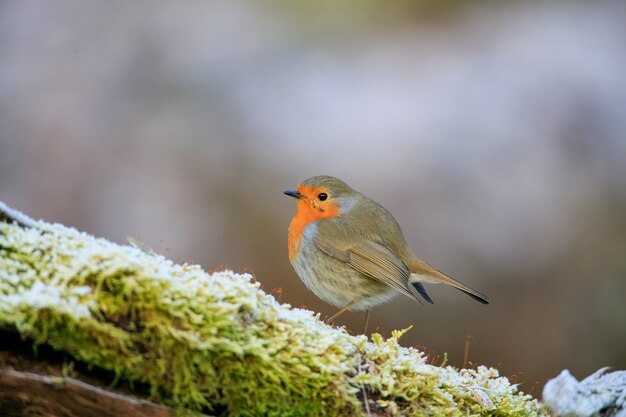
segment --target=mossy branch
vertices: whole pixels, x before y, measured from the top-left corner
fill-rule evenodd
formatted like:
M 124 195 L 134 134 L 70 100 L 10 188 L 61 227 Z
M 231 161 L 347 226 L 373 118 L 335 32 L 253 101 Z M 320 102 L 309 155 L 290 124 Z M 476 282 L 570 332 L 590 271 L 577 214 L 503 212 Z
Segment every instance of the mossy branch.
M 520 392 L 494 369 L 485 367 L 465 370 L 429 365 L 423 352 L 397 344 L 402 332 L 395 332 L 387 341 L 375 333 L 370 341 L 364 336 L 352 336 L 343 329 L 326 325 L 312 312 L 281 304 L 262 291 L 250 275 L 225 271 L 209 274 L 196 265 L 177 265 L 164 258 L 130 246 L 118 245 L 63 226 L 33 220 L 0 204 L 0 311 L 0 327 L 14 329 L 33 346 L 49 346 L 88 368 L 106 370 L 124 383 L 146 386 L 149 399 L 177 409 L 233 416 L 346 416 L 367 414 L 421 416 L 547 416 L 536 400 Z

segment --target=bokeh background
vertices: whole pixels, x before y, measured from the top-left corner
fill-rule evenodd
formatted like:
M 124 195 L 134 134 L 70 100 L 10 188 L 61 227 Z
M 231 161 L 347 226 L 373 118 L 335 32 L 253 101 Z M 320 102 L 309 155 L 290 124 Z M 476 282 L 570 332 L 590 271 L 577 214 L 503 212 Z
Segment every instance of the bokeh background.
M 495 366 L 536 396 L 545 381 L 567 367 L 580 379 L 603 365 L 626 369 L 626 5 L 623 1 L 487 2 L 447 1 L 326 1 L 312 2 L 232 0 L 186 2 L 46 1 L 0 2 L 0 200 L 37 218 L 60 222 L 123 244 L 131 234 L 177 262 L 196 262 L 208 269 L 225 267 L 254 273 L 262 288 L 294 306 L 305 306 L 327 316 L 336 311 L 307 291 L 287 262 L 286 231 L 296 203 L 281 193 L 311 175 L 334 174 L 387 207 L 400 222 L 414 251 L 422 258 L 491 296 L 493 303 L 485 307 L 453 289 L 428 286 L 435 305 L 425 307 L 401 296 L 374 311 L 370 325 L 382 332 L 414 326 L 401 342 L 427 350 L 435 363 L 447 355 L 449 364 L 463 366 L 466 338 L 471 336 L 470 363 Z M 353 331 L 362 330 L 363 313 L 344 315 L 339 322 Z

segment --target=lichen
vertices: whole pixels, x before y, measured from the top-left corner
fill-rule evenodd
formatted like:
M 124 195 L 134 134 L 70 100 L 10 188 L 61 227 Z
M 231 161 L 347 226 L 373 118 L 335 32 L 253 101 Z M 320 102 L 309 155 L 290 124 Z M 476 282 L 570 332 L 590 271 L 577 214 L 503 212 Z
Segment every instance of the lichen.
M 250 275 L 224 271 L 208 274 L 196 265 L 177 265 L 163 257 L 129 246 L 118 245 L 60 225 L 37 222 L 35 227 L 27 228 L 0 222 L 0 327 L 13 327 L 36 344 L 46 344 L 68 353 L 78 361 L 114 372 L 118 378 L 148 383 L 152 399 L 183 410 L 224 410 L 231 416 L 273 416 L 364 415 L 363 401 L 366 397 L 381 415 L 486 416 L 545 416 L 537 401 L 521 393 L 494 369 L 459 370 L 428 365 L 423 352 L 398 345 L 399 331 L 387 340 L 375 334 L 370 342 L 365 336 L 351 336 L 343 329 L 325 325 L 314 313 L 279 303 L 270 295 L 262 291 Z

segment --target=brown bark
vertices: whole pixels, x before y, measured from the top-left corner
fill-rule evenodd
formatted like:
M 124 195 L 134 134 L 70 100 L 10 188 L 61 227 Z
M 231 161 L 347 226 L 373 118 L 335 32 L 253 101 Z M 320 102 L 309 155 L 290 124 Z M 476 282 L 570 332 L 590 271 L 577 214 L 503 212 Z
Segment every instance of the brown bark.
M 23 340 L 14 329 L 0 328 L 0 417 L 119 417 L 176 417 L 176 410 L 147 400 L 149 389 L 143 384 L 135 382 L 132 386 L 126 381 L 122 380 L 112 386 L 116 379 L 114 374 L 97 368 L 89 368 L 63 352 L 57 351 L 46 345 L 40 345 L 34 350 L 32 340 Z
M 3 416 L 22 416 L 87 417 L 91 416 L 106 417 L 130 416 L 143 417 L 170 417 L 176 415 L 172 409 L 147 401 L 134 399 L 124 395 L 107 391 L 73 378 L 55 377 L 20 371 L 8 368 L 0 368 L 0 409 Z

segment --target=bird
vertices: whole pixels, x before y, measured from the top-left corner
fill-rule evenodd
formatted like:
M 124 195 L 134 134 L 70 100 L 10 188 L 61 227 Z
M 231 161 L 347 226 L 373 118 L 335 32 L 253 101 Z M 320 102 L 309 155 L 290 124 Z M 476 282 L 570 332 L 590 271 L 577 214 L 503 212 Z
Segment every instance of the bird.
M 419 302 L 421 298 L 429 303 L 434 304 L 423 284 L 446 284 L 460 290 L 481 303 L 489 304 L 491 300 L 487 296 L 440 271 L 414 255 L 397 220 L 380 204 L 352 188 L 341 179 L 321 174 L 304 180 L 293 190 L 288 190 L 283 193 L 297 200 L 296 212 L 289 225 L 288 232 L 288 256 L 294 270 L 309 290 L 322 300 L 340 309 L 326 321 L 330 323 L 346 311 L 366 311 L 365 333 L 372 308 L 391 299 L 399 293 Z

